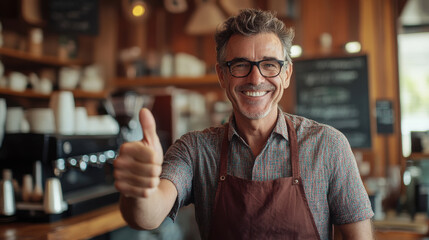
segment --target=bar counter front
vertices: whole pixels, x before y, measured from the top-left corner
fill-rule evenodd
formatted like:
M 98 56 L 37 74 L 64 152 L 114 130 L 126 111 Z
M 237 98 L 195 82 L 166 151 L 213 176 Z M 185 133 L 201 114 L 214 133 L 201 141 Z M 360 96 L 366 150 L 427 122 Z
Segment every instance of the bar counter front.
M 127 225 L 120 213 L 118 204 L 113 204 L 89 212 L 50 223 L 28 223 L 22 222 L 0 223 L 0 239 L 5 240 L 22 240 L 26 239 L 37 240 L 51 240 L 58 239 L 65 240 L 88 239 L 110 232 L 123 227 Z

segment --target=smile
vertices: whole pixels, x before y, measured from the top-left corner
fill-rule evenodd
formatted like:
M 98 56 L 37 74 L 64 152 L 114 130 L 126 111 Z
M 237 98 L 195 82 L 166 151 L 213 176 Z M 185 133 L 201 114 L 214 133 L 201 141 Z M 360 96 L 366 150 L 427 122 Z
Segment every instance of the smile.
M 247 96 L 254 97 L 258 97 L 266 95 L 269 92 L 265 91 L 244 91 L 243 93 Z

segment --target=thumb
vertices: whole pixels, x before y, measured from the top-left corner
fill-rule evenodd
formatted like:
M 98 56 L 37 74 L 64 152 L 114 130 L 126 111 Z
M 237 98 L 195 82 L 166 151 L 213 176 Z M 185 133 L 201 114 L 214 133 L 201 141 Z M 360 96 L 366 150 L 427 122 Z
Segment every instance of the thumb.
M 156 131 L 156 125 L 155 120 L 151 112 L 146 108 L 142 108 L 139 113 L 139 117 L 141 128 L 143 133 L 143 137 L 142 142 L 146 143 L 152 146 L 158 141 L 158 137 Z

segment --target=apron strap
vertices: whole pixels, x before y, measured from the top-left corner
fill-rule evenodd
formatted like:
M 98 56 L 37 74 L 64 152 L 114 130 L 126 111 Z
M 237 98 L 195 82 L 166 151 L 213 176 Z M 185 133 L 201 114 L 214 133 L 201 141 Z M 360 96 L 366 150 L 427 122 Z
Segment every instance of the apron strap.
M 229 125 L 228 122 L 226 125 L 225 123 L 225 128 L 224 135 L 222 143 L 221 151 L 220 166 L 219 178 L 220 181 L 224 181 L 226 177 L 227 173 L 228 151 L 229 145 L 228 137 Z
M 300 183 L 300 176 L 299 161 L 298 150 L 297 137 L 295 129 L 291 120 L 285 116 L 285 120 L 286 120 L 289 142 L 290 155 L 292 166 L 292 170 L 293 184 L 295 185 Z

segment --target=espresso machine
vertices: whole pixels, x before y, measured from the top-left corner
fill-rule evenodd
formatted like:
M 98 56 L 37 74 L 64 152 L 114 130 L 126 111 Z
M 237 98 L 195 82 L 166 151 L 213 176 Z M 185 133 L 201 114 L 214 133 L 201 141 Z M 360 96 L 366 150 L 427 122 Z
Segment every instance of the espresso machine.
M 43 222 L 48 222 L 83 213 L 118 201 L 119 195 L 113 185 L 113 168 L 112 164 L 121 143 L 117 135 L 68 135 L 21 133 L 5 134 L 3 143 L 0 149 L 0 168 L 10 170 L 19 186 L 23 186 L 23 176 L 32 175 L 35 179 L 39 178 L 44 189 L 46 181 L 52 178 L 58 178 L 61 184 L 62 196 L 65 205 L 62 210 L 53 214 L 44 212 L 42 201 L 34 201 L 26 202 L 19 193 L 16 193 L 16 218 L 20 219 Z

